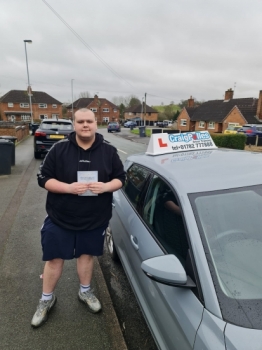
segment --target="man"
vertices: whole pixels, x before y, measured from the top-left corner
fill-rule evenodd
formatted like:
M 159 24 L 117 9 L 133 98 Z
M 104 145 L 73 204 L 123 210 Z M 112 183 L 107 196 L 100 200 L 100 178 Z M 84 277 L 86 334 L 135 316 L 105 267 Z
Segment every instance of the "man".
M 47 216 L 41 230 L 41 239 L 43 254 L 43 260 L 46 261 L 43 276 L 43 293 L 31 322 L 32 327 L 40 327 L 47 319 L 48 313 L 56 302 L 56 297 L 53 292 L 62 272 L 64 260 L 77 258 L 77 271 L 80 283 L 78 297 L 81 302 L 85 303 L 91 312 L 96 313 L 101 310 L 101 304 L 90 288 L 93 269 L 93 256 L 103 255 L 103 247 L 105 231 L 112 214 L 112 192 L 121 188 L 125 180 L 125 174 L 122 163 L 114 147 L 105 142 L 101 134 L 96 133 L 97 127 L 94 113 L 84 107 L 76 112 L 73 121 L 75 132 L 71 133 L 68 138 L 55 143 L 46 156 L 40 167 L 38 178 L 39 185 L 48 191 L 46 205 Z M 81 182 L 81 175 L 84 180 L 88 178 L 92 181 Z

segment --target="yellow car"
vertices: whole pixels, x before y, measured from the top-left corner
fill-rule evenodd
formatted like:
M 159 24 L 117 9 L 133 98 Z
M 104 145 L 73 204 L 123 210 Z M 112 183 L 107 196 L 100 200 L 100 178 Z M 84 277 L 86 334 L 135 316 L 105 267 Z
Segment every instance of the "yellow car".
M 243 126 L 240 125 L 236 126 L 232 127 L 232 126 L 227 128 L 224 132 L 224 134 L 236 134 L 238 130 L 239 129 Z

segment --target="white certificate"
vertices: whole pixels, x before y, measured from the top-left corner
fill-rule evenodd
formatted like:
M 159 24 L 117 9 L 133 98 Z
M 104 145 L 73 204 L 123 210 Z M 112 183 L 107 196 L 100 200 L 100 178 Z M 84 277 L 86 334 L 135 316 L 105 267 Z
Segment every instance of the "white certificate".
M 77 171 L 77 180 L 78 182 L 87 183 L 98 182 L 98 171 Z M 94 194 L 92 191 L 88 190 L 82 194 L 79 194 L 79 196 L 96 196 L 99 194 Z

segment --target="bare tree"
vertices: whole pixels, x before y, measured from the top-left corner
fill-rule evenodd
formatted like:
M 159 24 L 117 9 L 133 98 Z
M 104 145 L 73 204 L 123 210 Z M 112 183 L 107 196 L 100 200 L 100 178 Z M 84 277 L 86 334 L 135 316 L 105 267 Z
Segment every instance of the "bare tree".
M 79 97 L 80 98 L 90 98 L 91 96 L 91 94 L 87 91 L 83 92 L 80 92 Z

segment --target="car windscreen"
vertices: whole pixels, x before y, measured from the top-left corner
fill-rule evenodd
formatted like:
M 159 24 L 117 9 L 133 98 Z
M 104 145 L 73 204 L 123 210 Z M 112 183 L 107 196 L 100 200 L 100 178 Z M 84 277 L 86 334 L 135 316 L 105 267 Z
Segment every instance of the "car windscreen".
M 225 321 L 244 327 L 249 328 L 262 329 L 262 220 L 262 185 L 244 188 L 189 195 L 198 226 L 212 277 L 223 317 Z
M 44 130 L 50 130 L 54 129 L 59 130 L 66 130 L 68 131 L 73 130 L 73 127 L 71 123 L 59 122 L 42 122 L 41 126 L 40 128 Z

